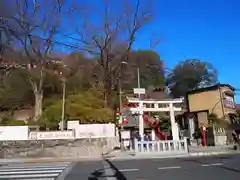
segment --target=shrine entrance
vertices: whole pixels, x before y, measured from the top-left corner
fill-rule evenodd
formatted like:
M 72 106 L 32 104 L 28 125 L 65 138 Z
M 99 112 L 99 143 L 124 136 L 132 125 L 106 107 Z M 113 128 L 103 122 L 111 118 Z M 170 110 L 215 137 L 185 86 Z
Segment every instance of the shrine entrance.
M 128 104 L 129 103 L 134 104 L 137 106 L 135 107 L 131 107 L 129 108 L 131 112 L 137 112 L 137 113 L 139 117 L 139 130 L 140 140 L 135 140 L 134 147 L 136 148 L 134 148 L 137 153 L 142 152 L 170 152 L 170 153 L 174 152 L 178 153 L 181 152 L 186 153 L 187 151 L 187 141 L 186 139 L 182 140 L 180 140 L 179 135 L 179 128 L 178 124 L 175 119 L 175 112 L 178 112 L 182 110 L 180 106 L 183 101 L 183 98 L 165 100 L 159 101 L 149 99 L 141 100 L 138 98 L 133 98 L 127 97 Z M 172 140 L 160 141 L 156 141 L 153 137 L 151 141 L 144 141 L 144 113 L 146 113 L 147 112 L 169 112 L 170 119 L 171 125 L 172 136 Z
M 137 98 L 131 98 L 127 97 L 128 103 L 132 103 L 136 104 L 136 107 L 130 108 L 130 111 L 133 112 L 137 112 L 139 116 L 139 133 L 141 138 L 143 138 L 144 132 L 144 118 L 143 116 L 145 112 L 169 112 L 171 125 L 172 136 L 173 140 L 179 140 L 179 128 L 177 123 L 175 119 L 175 112 L 179 111 L 178 112 L 182 110 L 183 109 L 179 106 L 183 101 L 184 100 L 180 98 L 178 99 L 174 99 L 162 101 L 148 100 L 140 100 Z

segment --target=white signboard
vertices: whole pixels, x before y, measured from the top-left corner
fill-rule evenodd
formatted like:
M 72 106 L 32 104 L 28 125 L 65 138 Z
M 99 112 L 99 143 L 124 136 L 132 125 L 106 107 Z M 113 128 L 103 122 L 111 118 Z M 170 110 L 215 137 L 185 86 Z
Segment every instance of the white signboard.
M 67 129 L 70 130 L 75 129 L 75 126 L 76 128 L 79 124 L 79 121 L 67 121 Z
M 28 136 L 29 130 L 28 126 L 0 126 L 0 141 L 4 141 L 19 140 L 28 140 Z
M 52 139 L 69 139 L 74 138 L 74 134 L 73 131 L 50 131 L 46 132 L 30 132 L 29 139 L 32 140 L 37 140 Z
M 130 145 L 130 140 L 131 136 L 130 135 L 130 131 L 122 131 L 121 134 L 121 138 L 123 142 L 123 145 L 126 147 Z
M 121 131 L 121 139 L 130 139 L 130 131 Z
M 115 124 L 79 124 L 79 126 L 75 128 L 75 135 L 76 139 L 87 138 L 104 138 L 115 137 Z
M 145 94 L 145 88 L 134 88 L 134 94 Z

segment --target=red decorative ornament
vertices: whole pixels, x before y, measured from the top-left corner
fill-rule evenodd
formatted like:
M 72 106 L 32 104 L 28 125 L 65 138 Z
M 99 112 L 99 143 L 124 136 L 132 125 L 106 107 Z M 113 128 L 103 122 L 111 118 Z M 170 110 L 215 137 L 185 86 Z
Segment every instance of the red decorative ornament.
M 123 124 L 127 124 L 128 122 L 128 121 L 125 117 L 123 120 Z

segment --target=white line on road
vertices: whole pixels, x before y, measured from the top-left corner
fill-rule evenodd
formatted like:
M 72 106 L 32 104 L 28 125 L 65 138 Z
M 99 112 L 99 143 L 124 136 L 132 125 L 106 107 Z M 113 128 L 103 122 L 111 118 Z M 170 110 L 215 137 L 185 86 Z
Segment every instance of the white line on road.
M 214 166 L 221 166 L 223 164 L 221 163 L 215 163 L 211 164 L 202 164 L 201 166 L 205 167 Z
M 127 172 L 138 171 L 140 169 L 121 169 L 118 171 L 123 172 Z
M 68 166 L 69 165 L 36 165 L 28 166 L 22 165 L 24 166 L 2 166 L 1 165 L 0 170 L 3 169 L 14 169 L 12 168 L 16 169 L 20 169 L 19 170 L 23 169 L 32 168 L 50 168 L 54 167 L 59 168 L 64 168 Z
M 45 170 L 41 171 L 43 170 L 29 171 L 25 171 L 11 172 L 1 172 L 0 175 L 4 175 L 13 174 L 17 175 L 18 174 L 36 174 L 51 173 L 59 173 L 63 171 L 63 169 L 61 170 Z
M 60 174 L 58 173 L 54 173 L 50 174 L 34 174 L 18 175 L 0 175 L 0 179 L 12 179 L 16 178 L 14 179 L 19 178 L 36 178 L 38 177 L 43 179 L 47 177 L 56 177 Z
M 171 166 L 167 167 L 161 167 L 157 168 L 160 170 L 171 169 L 180 169 L 182 167 L 178 166 Z
M 3 169 L 0 168 L 0 175 L 2 171 L 3 172 L 7 172 L 18 171 L 25 172 L 23 171 L 28 171 L 43 170 L 41 171 L 48 170 L 62 170 L 62 171 L 66 168 L 62 167 L 55 167 L 57 168 L 53 167 L 48 167 L 50 168 L 30 168 L 24 169 L 20 168 L 22 169 L 17 168 L 9 169 L 11 168 Z
M 44 180 L 55 180 L 55 176 L 54 178 L 44 178 Z M 30 178 L 32 179 L 28 179 L 31 180 L 41 180 L 38 178 Z M 19 179 L 19 178 L 16 180 L 27 180 L 25 178 L 21 179 L 23 178 Z

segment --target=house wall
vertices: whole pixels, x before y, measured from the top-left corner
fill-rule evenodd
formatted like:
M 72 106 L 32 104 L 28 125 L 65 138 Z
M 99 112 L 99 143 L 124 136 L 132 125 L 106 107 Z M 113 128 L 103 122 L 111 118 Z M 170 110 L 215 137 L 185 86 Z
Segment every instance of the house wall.
M 222 107 L 220 93 L 218 89 L 214 90 L 213 90 L 191 94 L 188 95 L 189 107 L 190 112 L 204 111 L 209 110 L 209 112 L 213 112 L 214 113 L 219 117 L 223 117 Z
M 231 98 L 229 99 L 230 101 L 232 96 L 234 96 L 234 92 L 233 91 L 231 96 L 223 92 L 228 91 L 232 91 L 232 89 L 227 86 L 220 86 L 219 88 L 211 89 L 206 89 L 206 91 L 193 93 L 188 95 L 188 100 L 189 108 L 190 112 L 195 112 L 197 116 L 198 124 L 200 127 L 204 124 L 208 125 L 208 112 L 210 113 L 212 112 L 216 114 L 219 118 L 223 118 L 223 116 L 226 121 L 230 121 L 228 114 L 235 114 L 237 113 L 235 107 L 231 108 L 232 107 L 225 107 L 224 104 L 227 101 L 223 98 Z M 227 133 L 224 128 L 218 128 L 214 127 L 214 135 L 215 145 L 222 145 L 226 144 L 227 140 L 229 141 L 232 138 L 228 138 Z M 231 106 L 231 103 L 227 104 Z M 234 101 L 234 97 L 233 97 L 233 101 Z

